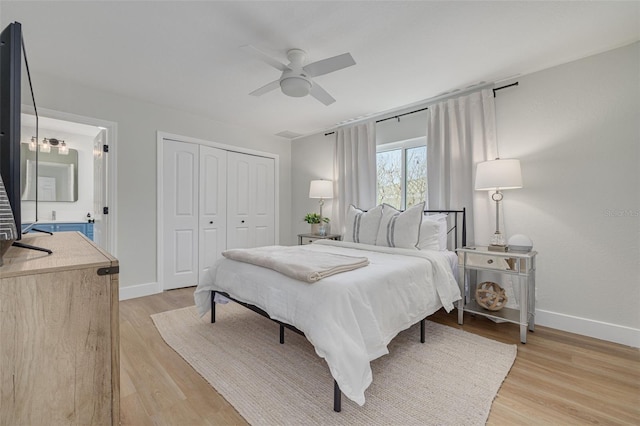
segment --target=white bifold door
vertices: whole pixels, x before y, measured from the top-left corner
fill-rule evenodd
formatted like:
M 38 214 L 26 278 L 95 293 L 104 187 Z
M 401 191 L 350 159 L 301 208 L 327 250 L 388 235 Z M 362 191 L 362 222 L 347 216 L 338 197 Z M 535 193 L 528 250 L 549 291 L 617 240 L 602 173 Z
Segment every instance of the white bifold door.
M 274 214 L 274 159 L 233 152 L 228 152 L 228 183 L 227 210 L 228 214 L 227 227 L 227 248 L 246 248 L 273 245 L 275 240 Z
M 197 285 L 206 274 L 211 265 L 221 257 L 221 252 L 228 248 L 249 247 L 275 244 L 274 159 L 238 153 L 203 145 L 163 139 L 162 198 L 162 265 L 161 270 L 164 290 Z

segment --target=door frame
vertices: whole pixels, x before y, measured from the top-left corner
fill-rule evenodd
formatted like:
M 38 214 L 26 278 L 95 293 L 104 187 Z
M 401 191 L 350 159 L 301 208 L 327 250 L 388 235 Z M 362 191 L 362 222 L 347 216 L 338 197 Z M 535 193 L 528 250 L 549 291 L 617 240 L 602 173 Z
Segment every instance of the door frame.
M 111 121 L 44 108 L 38 108 L 38 116 L 88 125 L 102 128 L 106 130 L 106 143 L 109 147 L 109 154 L 106 161 L 107 177 L 105 198 L 105 202 L 109 208 L 109 215 L 110 217 L 106 226 L 106 236 L 105 247 L 101 247 L 116 258 L 117 256 L 117 155 L 117 123 Z M 32 106 L 22 105 L 21 112 L 34 115 L 35 111 Z
M 279 175 L 280 167 L 279 155 L 262 151 L 255 150 L 234 145 L 220 143 L 186 136 L 178 135 L 162 131 L 157 131 L 157 141 L 156 146 L 157 156 L 156 160 L 157 168 L 157 175 L 156 179 L 157 189 L 157 205 L 156 209 L 157 213 L 157 226 L 156 263 L 157 283 L 159 291 L 164 291 L 164 277 L 162 265 L 164 257 L 164 241 L 163 230 L 164 224 L 163 203 L 164 199 L 163 194 L 163 157 L 164 153 L 163 146 L 163 141 L 166 139 L 174 141 L 207 146 L 233 152 L 270 158 L 274 160 L 274 214 L 275 218 L 274 223 L 275 244 L 279 245 L 279 231 L 280 227 L 279 202 L 280 198 L 279 183 Z

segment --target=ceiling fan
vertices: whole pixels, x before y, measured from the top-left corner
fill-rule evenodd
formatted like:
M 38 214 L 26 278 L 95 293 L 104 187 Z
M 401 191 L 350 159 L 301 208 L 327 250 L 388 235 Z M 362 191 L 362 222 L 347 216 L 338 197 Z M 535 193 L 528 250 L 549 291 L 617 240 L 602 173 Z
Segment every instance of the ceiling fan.
M 325 105 L 329 105 L 335 102 L 334 98 L 311 78 L 334 72 L 356 64 L 350 53 L 346 53 L 325 59 L 306 64 L 307 56 L 306 51 L 299 49 L 291 49 L 287 51 L 287 57 L 290 63 L 286 65 L 275 59 L 251 45 L 246 45 L 241 47 L 246 52 L 283 72 L 280 78 L 265 85 L 250 93 L 250 95 L 259 96 L 276 89 L 280 87 L 284 94 L 293 97 L 302 97 L 310 94 Z

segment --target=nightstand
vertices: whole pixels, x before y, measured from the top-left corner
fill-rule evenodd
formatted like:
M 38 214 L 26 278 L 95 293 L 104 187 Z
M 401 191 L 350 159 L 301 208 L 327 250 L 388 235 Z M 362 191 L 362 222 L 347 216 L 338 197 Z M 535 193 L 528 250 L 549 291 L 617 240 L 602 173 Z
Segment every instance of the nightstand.
M 306 233 L 304 234 L 298 234 L 298 244 L 303 245 L 310 244 L 316 240 L 324 239 L 337 240 L 337 241 L 341 240 L 341 235 L 337 234 L 319 235 Z
M 527 330 L 534 331 L 535 321 L 535 264 L 536 250 L 525 253 L 515 252 L 500 252 L 488 251 L 487 247 L 467 247 L 456 250 L 459 257 L 459 273 L 458 282 L 463 299 L 458 302 L 458 324 L 463 325 L 463 312 L 468 312 L 494 319 L 519 324 L 520 328 L 520 341 L 526 344 Z M 478 283 L 475 277 L 477 271 L 487 271 L 499 274 L 504 277 L 511 276 L 513 280 L 514 286 L 518 286 L 519 294 L 519 309 L 505 307 L 497 311 L 491 311 L 480 306 L 475 299 L 476 287 Z

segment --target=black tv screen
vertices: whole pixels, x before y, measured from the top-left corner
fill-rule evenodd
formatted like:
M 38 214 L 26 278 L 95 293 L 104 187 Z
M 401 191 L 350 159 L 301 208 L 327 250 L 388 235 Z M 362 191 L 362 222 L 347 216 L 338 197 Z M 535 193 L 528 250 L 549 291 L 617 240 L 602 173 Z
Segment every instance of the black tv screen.
M 21 239 L 21 222 L 20 147 L 21 125 L 21 75 L 22 31 L 20 23 L 14 22 L 7 26 L 0 35 L 0 172 L 11 207 L 16 225 L 16 238 Z

